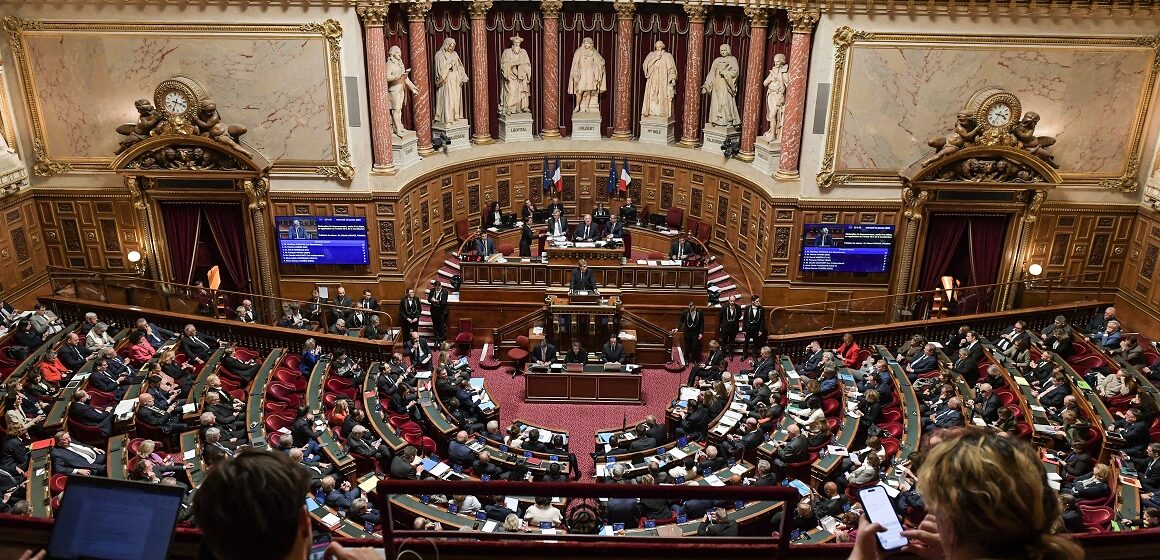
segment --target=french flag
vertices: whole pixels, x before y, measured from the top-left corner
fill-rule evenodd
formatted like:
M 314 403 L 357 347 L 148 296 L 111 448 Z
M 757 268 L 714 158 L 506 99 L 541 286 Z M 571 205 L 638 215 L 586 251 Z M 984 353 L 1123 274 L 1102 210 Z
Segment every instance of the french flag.
M 558 193 L 563 191 L 563 185 L 561 172 L 561 168 L 559 160 L 557 159 L 554 171 L 551 179 Z
M 623 193 L 627 192 L 629 184 L 632 182 L 628 167 L 627 160 L 625 159 L 621 168 L 618 184 L 618 190 Z

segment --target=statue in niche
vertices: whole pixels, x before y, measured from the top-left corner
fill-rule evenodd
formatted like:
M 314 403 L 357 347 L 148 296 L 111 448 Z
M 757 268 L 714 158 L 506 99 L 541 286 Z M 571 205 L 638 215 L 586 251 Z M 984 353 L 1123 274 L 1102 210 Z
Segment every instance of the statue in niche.
M 402 123 L 402 113 L 406 100 L 406 91 L 410 90 L 413 95 L 419 95 L 419 89 L 410 79 L 410 68 L 405 68 L 401 56 L 401 49 L 397 45 L 390 48 L 387 60 L 386 78 L 388 85 L 388 92 L 393 131 L 396 136 L 401 137 L 407 132 Z
M 499 114 L 508 115 L 530 112 L 529 100 L 530 96 L 531 64 L 527 51 L 521 48 L 522 38 L 517 35 L 510 38 L 511 46 L 503 51 L 500 58 L 500 72 L 501 84 L 499 100 Z
M 599 94 L 607 91 L 607 83 L 605 71 L 605 60 L 594 47 L 593 39 L 584 37 L 581 47 L 574 54 L 569 80 L 568 93 L 575 95 L 575 106 L 573 112 L 578 113 L 588 112 L 599 113 Z
M 230 147 L 247 156 L 251 156 L 250 152 L 240 145 L 240 137 L 248 131 L 244 125 L 227 125 L 222 122 L 215 103 L 210 100 L 206 100 L 193 118 L 193 122 L 198 128 L 200 134 Z
M 139 99 L 134 104 L 139 113 L 138 123 L 129 123 L 118 126 L 116 131 L 126 137 L 119 142 L 119 148 L 114 152 L 117 156 L 135 144 L 149 137 L 162 120 L 162 116 L 154 107 L 149 99 Z
M 739 73 L 739 65 L 736 57 L 731 55 L 731 48 L 727 43 L 720 46 L 720 56 L 714 60 L 709 70 L 701 90 L 702 94 L 710 95 L 708 119 L 709 124 L 725 127 L 735 127 L 740 125 L 741 121 L 736 104 L 737 85 Z
M 452 38 L 446 38 L 442 47 L 436 54 L 434 61 L 436 91 L 434 121 L 442 123 L 456 123 L 466 119 L 464 110 L 463 97 L 463 87 L 469 81 L 462 61 L 456 50 L 456 41 Z
M 786 101 L 786 93 L 788 85 L 788 67 L 786 55 L 779 53 L 774 56 L 773 65 L 763 83 L 766 88 L 767 118 L 770 127 L 763 136 L 764 140 L 773 142 L 780 139 Z
M 1057 142 L 1053 136 L 1035 136 L 1035 128 L 1041 118 L 1036 112 L 1028 112 L 1012 127 L 1011 132 L 1018 146 L 1026 150 L 1057 170 L 1060 165 L 1054 161 L 1054 157 L 1049 148 Z
M 663 42 L 657 41 L 654 45 L 654 50 L 647 55 L 642 64 L 643 71 L 646 79 L 644 89 L 644 96 L 641 117 L 650 117 L 648 116 L 667 118 L 672 116 L 673 110 L 673 105 L 672 101 L 675 95 L 675 87 L 677 79 L 677 68 L 673 55 L 667 52 Z

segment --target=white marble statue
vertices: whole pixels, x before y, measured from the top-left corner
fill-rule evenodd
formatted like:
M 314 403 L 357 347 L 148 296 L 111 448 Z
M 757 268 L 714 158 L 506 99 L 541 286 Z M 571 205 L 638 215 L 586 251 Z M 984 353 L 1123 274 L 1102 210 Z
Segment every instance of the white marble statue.
M 455 123 L 465 120 L 463 87 L 469 81 L 462 61 L 456 50 L 456 41 L 452 38 L 446 38 L 442 47 L 436 54 L 434 61 L 436 92 L 434 116 L 434 121 L 441 123 Z
M 388 84 L 388 90 L 393 131 L 396 136 L 401 137 L 408 131 L 403 127 L 401 116 L 406 100 L 406 91 L 410 90 L 412 94 L 419 95 L 419 88 L 410 80 L 410 69 L 404 66 L 401 56 L 401 50 L 399 46 L 392 46 L 389 51 L 386 68 L 386 77 Z
M 763 83 L 766 88 L 767 118 L 770 127 L 762 137 L 767 141 L 774 141 L 780 139 L 786 101 L 786 94 L 788 83 L 788 66 L 785 54 L 777 53 L 774 58 L 773 65 Z
M 709 124 L 726 127 L 734 127 L 739 126 L 741 122 L 736 103 L 736 96 L 738 88 L 739 65 L 736 57 L 731 55 L 731 48 L 727 43 L 720 46 L 720 56 L 714 60 L 709 70 L 701 90 L 702 94 L 710 94 L 708 120 Z
M 568 84 L 568 93 L 575 95 L 575 104 L 574 113 L 586 112 L 599 113 L 599 94 L 607 91 L 607 83 L 605 69 L 605 60 L 594 47 L 592 38 L 584 38 L 581 47 L 574 53 Z
M 645 76 L 644 98 L 642 107 L 641 116 L 646 117 L 650 116 L 666 118 L 672 116 L 677 76 L 677 67 L 673 56 L 665 50 L 665 44 L 658 40 L 654 46 L 654 50 L 647 55 L 642 65 Z
M 528 52 L 521 48 L 522 38 L 514 35 L 510 40 L 511 46 L 503 51 L 500 58 L 500 71 L 501 85 L 499 94 L 499 114 L 506 115 L 530 112 L 529 106 L 531 73 L 532 68 Z

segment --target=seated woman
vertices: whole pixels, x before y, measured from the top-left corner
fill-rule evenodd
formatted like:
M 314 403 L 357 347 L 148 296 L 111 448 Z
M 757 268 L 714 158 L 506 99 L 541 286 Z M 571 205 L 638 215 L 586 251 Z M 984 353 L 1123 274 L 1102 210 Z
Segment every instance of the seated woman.
M 39 370 L 42 374 L 45 381 L 51 384 L 58 386 L 65 377 L 71 375 L 69 370 L 60 360 L 57 355 L 56 351 L 50 349 L 46 351 L 42 357 Z
M 862 400 L 858 404 L 858 409 L 862 415 L 859 421 L 858 432 L 864 435 L 871 426 L 875 426 L 879 423 L 882 413 L 882 407 L 878 391 L 871 389 L 865 393 Z
M 318 360 L 321 350 L 313 338 L 309 338 L 303 342 L 303 348 L 301 354 L 301 359 L 299 365 L 299 370 L 304 376 L 309 376 Z
M 1105 498 L 1110 494 L 1110 488 L 1108 482 L 1110 475 L 1110 467 L 1105 464 L 1097 464 L 1093 469 L 1092 473 L 1078 478 L 1075 480 L 1070 489 L 1060 490 L 1073 495 L 1080 500 L 1091 500 Z
M 1030 353 L 1030 339 L 1025 337 L 1019 339 L 1012 345 L 1002 352 L 1009 358 L 1013 363 L 1020 368 L 1024 368 L 1028 366 L 1031 360 Z
M 151 360 L 157 351 L 154 348 L 146 338 L 143 332 L 134 329 L 129 335 L 129 361 L 135 365 L 141 365 Z
M 585 364 L 587 361 L 588 354 L 582 347 L 580 341 L 573 341 L 570 349 L 567 353 L 565 359 L 565 363 L 570 364 Z
M 820 418 L 809 425 L 804 431 L 807 435 L 807 445 L 812 448 L 818 448 L 829 443 L 832 437 L 828 423 L 825 418 Z
M 162 379 L 162 386 L 168 390 L 176 386 L 186 389 L 194 384 L 195 379 L 192 374 L 195 368 L 190 362 L 177 363 L 175 351 L 171 349 L 164 352 L 153 365 L 148 373 L 158 374 Z
M 812 395 L 806 398 L 804 410 L 792 410 L 787 412 L 800 424 L 807 426 L 819 419 L 824 419 L 824 413 L 822 409 L 822 398 L 817 395 Z
M 31 397 L 44 402 L 51 402 L 57 395 L 59 391 L 56 387 L 48 383 L 44 380 L 43 373 L 38 369 L 30 369 L 26 375 L 23 382 L 25 392 Z

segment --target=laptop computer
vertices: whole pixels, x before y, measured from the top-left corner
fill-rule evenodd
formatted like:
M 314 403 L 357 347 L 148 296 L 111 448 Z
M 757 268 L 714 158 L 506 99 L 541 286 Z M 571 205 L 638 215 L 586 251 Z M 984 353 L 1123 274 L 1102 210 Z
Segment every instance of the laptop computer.
M 167 559 L 177 518 L 185 491 L 183 487 L 83 476 L 70 476 L 60 506 L 47 550 L 47 557 L 51 559 L 163 560 Z

